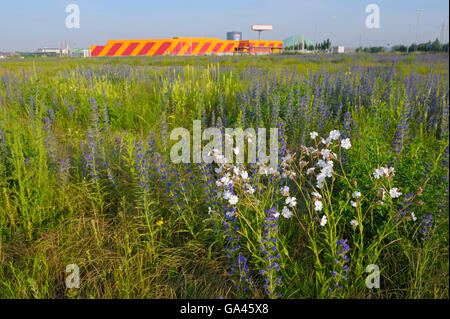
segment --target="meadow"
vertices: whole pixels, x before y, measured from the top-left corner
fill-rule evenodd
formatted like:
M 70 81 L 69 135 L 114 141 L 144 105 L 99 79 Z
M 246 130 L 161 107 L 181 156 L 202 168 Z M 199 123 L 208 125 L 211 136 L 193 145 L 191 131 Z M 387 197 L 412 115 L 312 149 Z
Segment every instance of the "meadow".
M 358 55 L 194 57 L 176 57 L 7 60 L 0 62 L 0 298 L 448 298 L 449 284 L 448 134 L 449 92 L 449 54 L 405 55 Z M 180 126 L 192 131 L 192 120 L 201 120 L 202 127 L 231 128 L 278 128 L 279 162 L 276 172 L 264 170 L 264 164 L 172 163 L 169 151 L 175 142 L 169 138 L 172 130 Z M 67 264 L 80 267 L 80 287 L 66 286 Z

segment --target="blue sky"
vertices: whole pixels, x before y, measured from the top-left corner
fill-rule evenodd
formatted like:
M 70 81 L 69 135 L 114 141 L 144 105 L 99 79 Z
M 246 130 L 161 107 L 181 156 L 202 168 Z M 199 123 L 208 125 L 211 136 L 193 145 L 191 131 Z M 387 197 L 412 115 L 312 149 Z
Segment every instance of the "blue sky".
M 87 47 L 94 44 L 105 44 L 108 39 L 139 39 L 166 38 L 176 36 L 209 37 L 225 38 L 227 31 L 242 31 L 245 39 L 257 39 L 257 33 L 250 30 L 251 24 L 272 24 L 275 30 L 263 33 L 263 39 L 280 40 L 294 34 L 304 34 L 313 41 L 321 41 L 329 37 L 333 44 L 354 47 L 359 45 L 360 39 L 363 46 L 408 43 L 415 41 L 417 18 L 416 8 L 425 9 L 420 15 L 419 32 L 419 42 L 440 37 L 442 23 L 446 21 L 448 39 L 448 19 L 449 5 L 447 0 L 380 0 L 376 1 L 346 0 L 217 0 L 129 0 L 125 1 L 103 0 L 27 0 L 0 0 L 0 50 L 22 50 L 33 51 L 40 47 L 59 47 L 61 42 L 66 40 L 74 47 Z M 72 2 L 80 7 L 80 29 L 66 29 L 65 24 L 66 14 L 65 7 Z M 366 15 L 365 8 L 370 3 L 378 4 L 380 11 L 380 29 L 366 29 L 365 24 Z

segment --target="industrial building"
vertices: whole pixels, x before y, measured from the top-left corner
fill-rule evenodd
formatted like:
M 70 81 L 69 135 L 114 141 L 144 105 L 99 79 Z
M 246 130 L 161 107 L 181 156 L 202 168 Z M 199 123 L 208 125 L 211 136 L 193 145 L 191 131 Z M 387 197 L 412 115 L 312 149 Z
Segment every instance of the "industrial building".
M 227 40 L 237 41 L 241 41 L 242 39 L 242 32 L 234 31 L 230 31 L 232 32 L 227 32 Z
M 107 45 L 96 45 L 90 46 L 90 55 L 99 57 L 104 56 L 143 56 L 172 55 L 221 55 L 238 53 L 255 54 L 261 54 L 280 53 L 283 49 L 283 41 L 259 40 L 249 40 L 241 41 L 242 35 L 238 35 L 238 32 L 230 32 L 229 36 L 235 39 L 239 37 L 240 40 L 222 40 L 215 38 L 175 37 L 171 39 L 124 40 L 108 40 Z
M 66 48 L 39 48 L 37 49 L 37 53 L 41 54 L 57 56 L 64 56 L 68 55 L 69 50 L 66 46 Z
M 331 53 L 340 53 L 340 54 L 345 52 L 345 50 L 344 46 L 334 46 L 331 51 L 333 52 Z
M 90 56 L 90 50 L 86 49 L 71 49 L 73 50 L 69 50 L 69 56 L 72 57 L 80 57 L 85 58 Z

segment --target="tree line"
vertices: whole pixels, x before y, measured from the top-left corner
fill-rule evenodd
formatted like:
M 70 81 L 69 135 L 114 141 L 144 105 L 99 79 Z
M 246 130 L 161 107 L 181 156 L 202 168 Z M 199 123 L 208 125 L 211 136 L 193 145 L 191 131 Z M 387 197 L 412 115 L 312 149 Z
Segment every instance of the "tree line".
M 449 52 L 449 43 L 443 44 L 437 39 L 434 42 L 430 41 L 423 43 L 416 44 L 414 43 L 408 46 L 406 45 L 394 45 L 390 51 L 397 52 Z M 356 49 L 356 52 L 375 53 L 384 52 L 386 51 L 385 47 L 379 46 L 375 46 L 373 47 L 366 47 L 364 48 L 360 47 Z
M 331 47 L 331 43 L 330 39 L 327 39 L 320 43 L 316 43 L 315 45 L 305 45 L 304 49 L 310 51 L 322 51 L 327 52 L 325 51 L 330 51 Z M 302 43 L 300 42 L 297 44 L 295 44 L 291 46 L 287 46 L 286 45 L 285 50 L 298 50 L 302 49 Z

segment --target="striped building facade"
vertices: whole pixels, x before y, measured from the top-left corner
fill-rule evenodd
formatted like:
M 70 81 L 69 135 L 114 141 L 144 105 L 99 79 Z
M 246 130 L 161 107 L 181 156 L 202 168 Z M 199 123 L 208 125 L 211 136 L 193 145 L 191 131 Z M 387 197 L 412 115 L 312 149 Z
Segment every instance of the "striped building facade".
M 251 54 L 264 53 L 277 53 L 283 50 L 283 41 L 252 41 L 254 40 L 241 41 L 221 40 L 217 38 L 202 38 L 176 37 L 171 39 L 126 40 L 109 40 L 106 45 L 96 45 L 90 46 L 91 56 L 145 56 L 168 55 L 201 55 L 216 54 L 247 53 Z

